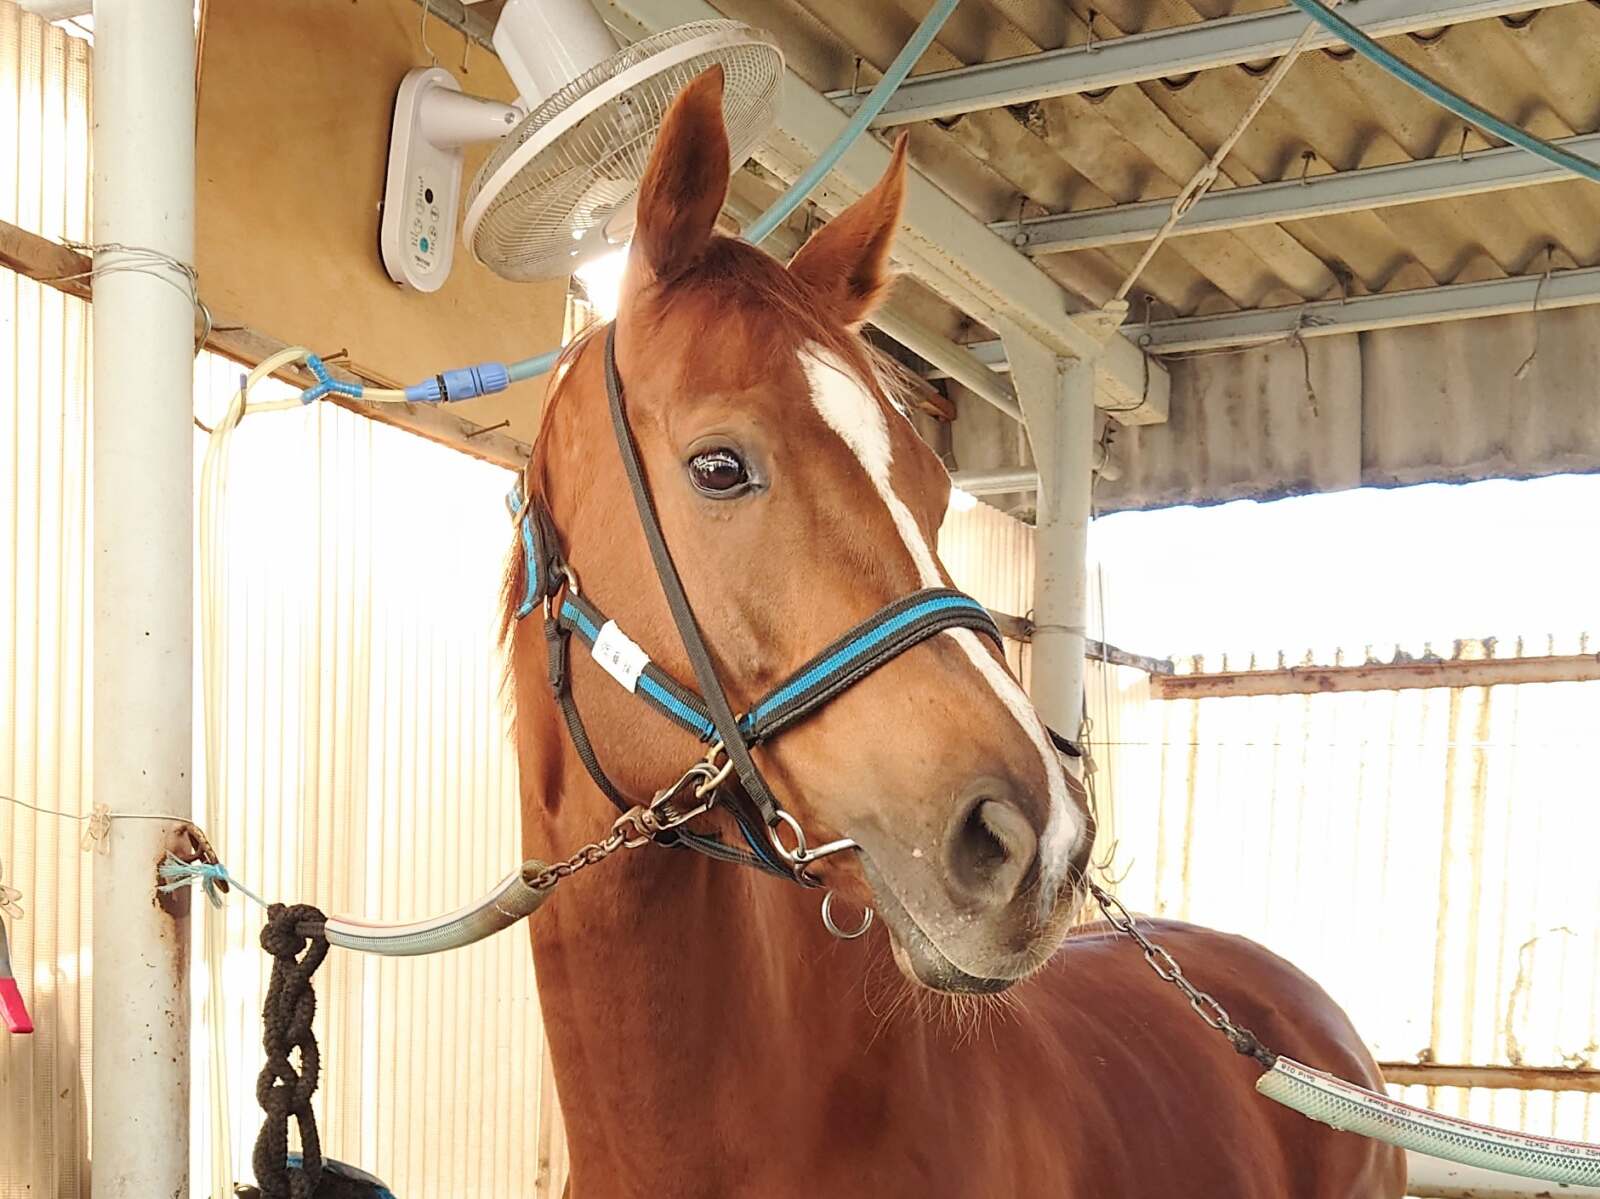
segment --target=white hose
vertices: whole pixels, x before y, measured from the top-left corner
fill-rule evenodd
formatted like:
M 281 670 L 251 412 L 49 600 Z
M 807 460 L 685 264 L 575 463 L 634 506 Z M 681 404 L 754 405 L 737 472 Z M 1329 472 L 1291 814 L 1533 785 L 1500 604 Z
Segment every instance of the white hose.
M 371 923 L 348 917 L 329 917 L 324 928 L 329 945 L 386 956 L 417 956 L 459 948 L 492 935 L 530 916 L 545 900 L 551 891 L 528 886 L 526 879 L 544 870 L 544 864 L 533 860 L 509 874 L 483 899 L 446 915 L 407 923 Z
M 1443 1160 L 1556 1183 L 1600 1186 L 1600 1145 L 1551 1139 L 1487 1126 L 1402 1103 L 1281 1056 L 1255 1085 L 1262 1095 L 1337 1130 L 1350 1132 Z

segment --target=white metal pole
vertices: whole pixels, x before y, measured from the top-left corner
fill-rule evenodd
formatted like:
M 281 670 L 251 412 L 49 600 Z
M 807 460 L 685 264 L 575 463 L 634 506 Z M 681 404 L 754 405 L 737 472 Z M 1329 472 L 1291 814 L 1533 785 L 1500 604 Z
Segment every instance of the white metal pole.
M 1021 329 L 1004 321 L 1000 330 L 1011 365 L 1014 386 L 1023 411 L 1039 474 L 1035 543 L 1034 626 L 1031 647 L 1031 698 L 1045 721 L 1066 736 L 1076 738 L 1082 717 L 1087 613 L 1086 557 L 1091 484 L 1094 466 L 1095 368 L 1092 362 L 1063 360 Z
M 1076 363 L 1061 371 L 1061 386 L 1053 414 L 1035 436 L 1051 440 L 1050 475 L 1041 484 L 1035 538 L 1034 630 L 1032 641 L 1032 689 L 1034 703 L 1049 724 L 1067 736 L 1076 739 L 1082 718 L 1087 614 L 1087 541 L 1094 448 L 1095 371 L 1092 364 Z
M 192 364 L 195 316 L 187 277 L 145 253 L 98 249 L 94 260 L 94 795 L 115 813 L 187 815 L 191 810 L 193 558 Z M 108 854 L 95 862 L 93 902 L 93 1159 L 95 1199 L 181 1199 L 189 1194 L 188 893 L 176 901 L 155 894 L 157 866 L 175 831 L 166 820 L 115 820 Z M 97 247 L 138 247 L 190 264 L 194 251 L 195 30 L 192 0 L 95 0 L 93 234 Z

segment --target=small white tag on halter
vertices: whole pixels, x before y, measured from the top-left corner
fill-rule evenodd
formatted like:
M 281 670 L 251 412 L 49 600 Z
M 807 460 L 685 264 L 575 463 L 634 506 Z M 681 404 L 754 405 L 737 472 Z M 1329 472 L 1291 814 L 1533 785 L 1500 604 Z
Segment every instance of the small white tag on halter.
M 620 630 L 615 621 L 607 621 L 600 630 L 591 651 L 593 659 L 614 678 L 631 692 L 636 691 L 638 678 L 650 660 L 647 654 Z

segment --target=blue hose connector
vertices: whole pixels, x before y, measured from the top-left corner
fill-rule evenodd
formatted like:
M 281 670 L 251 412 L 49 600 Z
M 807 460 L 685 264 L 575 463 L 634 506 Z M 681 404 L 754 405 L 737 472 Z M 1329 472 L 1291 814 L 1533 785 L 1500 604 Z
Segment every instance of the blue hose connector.
M 405 388 L 405 396 L 408 401 L 416 403 L 447 403 L 471 399 L 505 390 L 512 381 L 505 365 L 498 363 L 484 363 L 473 366 L 448 370 L 425 381 Z
M 303 390 L 300 397 L 303 404 L 311 404 L 329 395 L 340 395 L 355 399 L 361 399 L 363 395 L 362 385 L 343 382 L 333 377 L 320 357 L 314 354 L 307 354 L 306 365 L 318 382 L 311 388 Z

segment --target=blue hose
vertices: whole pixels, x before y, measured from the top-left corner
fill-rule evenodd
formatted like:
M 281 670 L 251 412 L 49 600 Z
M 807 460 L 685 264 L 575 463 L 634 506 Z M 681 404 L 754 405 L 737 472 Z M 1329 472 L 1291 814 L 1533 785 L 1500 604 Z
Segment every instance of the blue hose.
M 518 382 L 544 374 L 552 369 L 560 354 L 560 349 L 554 349 L 538 355 L 511 363 L 507 368 L 508 383 Z
M 1356 51 L 1395 77 L 1468 122 L 1557 166 L 1593 182 L 1600 182 L 1600 164 L 1569 152 L 1527 132 L 1478 107 L 1399 59 L 1346 19 L 1317 0 L 1289 0 L 1292 4 Z
M 776 201 L 743 231 L 742 237 L 753 244 L 758 244 L 771 234 L 792 214 L 875 119 L 930 45 L 940 29 L 956 8 L 960 0 L 939 0 L 908 41 L 836 139 L 812 165 L 796 179 Z

